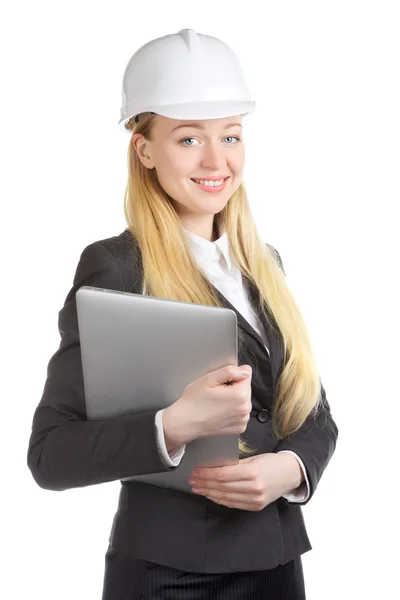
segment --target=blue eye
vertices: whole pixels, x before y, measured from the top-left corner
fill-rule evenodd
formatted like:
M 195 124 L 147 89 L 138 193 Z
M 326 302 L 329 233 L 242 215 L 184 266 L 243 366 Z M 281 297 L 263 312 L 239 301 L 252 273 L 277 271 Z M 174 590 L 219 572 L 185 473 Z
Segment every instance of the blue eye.
M 187 141 L 188 140 L 192 140 L 196 138 L 190 137 L 188 138 L 182 139 L 180 143 L 187 146 L 188 147 L 192 146 L 192 144 L 188 145 L 182 143 Z M 228 136 L 223 139 L 236 139 L 238 143 L 241 139 L 241 138 L 237 136 Z M 230 145 L 235 145 L 233 144 L 227 144 Z

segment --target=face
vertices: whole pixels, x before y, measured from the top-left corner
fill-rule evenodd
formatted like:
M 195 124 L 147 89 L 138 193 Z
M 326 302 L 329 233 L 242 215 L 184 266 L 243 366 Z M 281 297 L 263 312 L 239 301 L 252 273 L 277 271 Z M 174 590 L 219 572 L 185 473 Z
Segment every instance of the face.
M 232 117 L 206 120 L 178 120 L 156 115 L 154 120 L 153 141 L 147 141 L 139 134 L 132 134 L 132 142 L 142 163 L 148 168 L 155 168 L 160 182 L 163 188 L 173 200 L 175 209 L 185 224 L 197 222 L 212 223 L 214 216 L 222 210 L 241 183 L 245 157 L 241 115 Z M 198 179 L 206 180 L 215 177 L 226 179 L 220 189 L 208 186 L 204 188 L 193 180 Z

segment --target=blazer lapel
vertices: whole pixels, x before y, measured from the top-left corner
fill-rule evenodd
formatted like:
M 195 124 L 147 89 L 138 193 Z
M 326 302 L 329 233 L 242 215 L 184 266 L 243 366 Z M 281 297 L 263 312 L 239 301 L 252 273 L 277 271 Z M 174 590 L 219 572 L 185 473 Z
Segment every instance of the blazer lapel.
M 238 327 L 244 330 L 260 344 L 263 352 L 266 352 L 265 345 L 269 350 L 269 358 L 271 366 L 272 377 L 275 385 L 279 377 L 283 363 L 283 344 L 281 335 L 271 323 L 264 313 L 258 310 L 259 302 L 259 292 L 243 274 L 243 284 L 248 286 L 250 296 L 251 296 L 252 303 L 263 326 L 266 334 L 267 342 L 265 343 L 261 337 L 242 315 L 218 289 L 213 286 L 224 307 L 233 310 L 236 314 Z

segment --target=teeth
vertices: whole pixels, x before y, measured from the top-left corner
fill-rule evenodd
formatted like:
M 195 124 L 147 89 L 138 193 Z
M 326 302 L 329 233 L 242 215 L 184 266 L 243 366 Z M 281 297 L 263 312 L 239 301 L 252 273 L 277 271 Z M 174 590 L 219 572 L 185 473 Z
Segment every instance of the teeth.
M 196 182 L 201 184 L 204 185 L 214 187 L 222 185 L 222 184 L 224 181 L 224 179 L 223 179 L 219 181 L 198 180 L 195 180 Z

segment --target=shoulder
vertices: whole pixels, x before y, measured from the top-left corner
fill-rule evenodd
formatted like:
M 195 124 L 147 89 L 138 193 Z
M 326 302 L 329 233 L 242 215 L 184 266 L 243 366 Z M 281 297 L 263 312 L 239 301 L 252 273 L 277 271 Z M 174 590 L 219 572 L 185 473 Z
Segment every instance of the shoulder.
M 279 266 L 285 275 L 285 271 L 283 265 L 282 259 L 277 249 L 271 245 L 267 243 L 266 244 L 266 245 L 271 254 L 273 255 Z
M 86 246 L 85 250 L 88 248 L 101 249 L 106 253 L 110 254 L 118 262 L 123 262 L 130 258 L 132 251 L 136 251 L 138 249 L 137 244 L 135 239 L 129 230 L 125 228 L 120 234 L 94 241 L 87 246 Z
M 105 238 L 98 239 L 87 244 L 82 250 L 80 260 L 95 260 L 99 260 L 117 263 L 121 268 L 125 267 L 132 268 L 139 251 L 138 245 L 134 237 L 128 229 L 124 229 L 120 234 Z
M 127 228 L 119 234 L 109 237 L 96 240 L 85 246 L 80 257 L 77 273 L 85 275 L 88 272 L 93 273 L 110 272 L 119 272 L 124 284 L 124 289 L 138 293 L 140 288 L 143 273 L 140 250 L 137 241 L 129 230 Z

